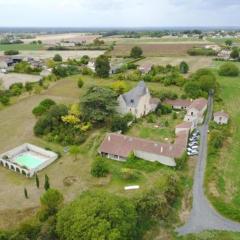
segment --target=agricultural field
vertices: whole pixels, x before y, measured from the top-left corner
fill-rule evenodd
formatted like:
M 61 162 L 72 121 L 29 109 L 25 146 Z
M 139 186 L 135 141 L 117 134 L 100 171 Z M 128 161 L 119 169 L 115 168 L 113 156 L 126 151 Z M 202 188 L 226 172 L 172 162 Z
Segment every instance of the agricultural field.
M 114 48 L 114 50 L 109 53 L 112 56 L 129 56 L 132 48 L 137 45 L 137 46 L 141 47 L 143 51 L 143 55 L 146 57 L 150 57 L 169 56 L 178 56 L 187 55 L 187 51 L 195 46 L 204 46 L 204 44 L 184 43 L 180 44 L 174 43 L 171 44 L 167 43 L 160 43 L 146 44 L 142 44 L 137 42 L 134 44 L 135 43 L 127 44 L 117 44 Z
M 206 178 L 206 190 L 210 199 L 214 206 L 219 212 L 227 217 L 240 221 L 240 212 L 239 208 L 240 200 L 240 177 L 239 173 L 240 169 L 240 147 L 240 129 L 239 125 L 240 121 L 240 112 L 239 107 L 240 101 L 240 97 L 239 93 L 240 89 L 240 77 L 218 77 L 218 81 L 220 85 L 221 91 L 220 96 L 223 100 L 224 105 L 223 107 L 230 115 L 230 121 L 231 131 L 232 137 L 226 140 L 225 144 L 220 151 L 220 155 L 208 159 L 207 173 Z M 216 62 L 216 64 L 218 67 L 221 63 Z M 215 110 L 220 110 L 217 104 L 216 107 L 218 108 Z M 239 68 L 240 68 L 240 64 L 238 63 Z
M 30 51 L 43 50 L 44 48 L 44 46 L 43 45 L 33 44 L 0 44 L 0 52 L 3 51 L 13 50 L 24 51 Z
M 179 65 L 182 61 L 184 61 L 189 65 L 190 69 L 189 68 L 190 73 L 195 71 L 201 68 L 208 67 L 212 67 L 213 65 L 213 58 L 211 57 L 204 57 L 200 56 L 196 57 L 190 56 L 184 56 L 182 57 L 148 57 L 144 59 L 137 62 L 137 64 L 141 65 L 142 64 L 149 64 L 166 66 L 168 64 L 175 66 Z
M 97 35 L 81 33 L 68 33 L 64 34 L 54 34 L 40 35 L 36 35 L 35 38 L 31 39 L 21 39 L 25 42 L 23 43 L 30 43 L 33 41 L 42 41 L 43 44 L 50 45 L 54 45 L 59 42 L 64 41 L 73 41 L 78 42 L 87 41 L 85 42 L 90 43 L 92 42 L 97 38 L 101 37 L 101 35 Z
M 46 59 L 52 58 L 56 55 L 54 54 L 59 54 L 62 56 L 63 60 L 67 60 L 69 58 L 74 58 L 78 59 L 82 57 L 83 55 L 87 55 L 91 58 L 95 58 L 98 56 L 105 53 L 103 52 L 105 51 L 92 50 L 94 51 L 86 50 L 77 50 L 61 51 L 57 51 L 39 50 L 38 51 L 32 50 L 25 50 L 27 51 L 23 51 L 18 55 L 25 57 L 31 57 L 35 58 Z M 0 51 L 0 56 L 4 54 L 4 53 Z
M 36 75 L 22 74 L 18 73 L 14 73 L 4 74 L 0 73 L 0 83 L 4 89 L 9 89 L 10 86 L 15 83 L 21 83 L 25 84 L 27 82 L 38 82 L 41 78 L 40 76 Z

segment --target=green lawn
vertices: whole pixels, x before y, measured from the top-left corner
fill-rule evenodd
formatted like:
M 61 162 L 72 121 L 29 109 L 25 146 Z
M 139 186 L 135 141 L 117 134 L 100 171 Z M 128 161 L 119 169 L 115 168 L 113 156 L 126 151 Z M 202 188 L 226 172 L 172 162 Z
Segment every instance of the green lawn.
M 26 50 L 42 50 L 44 49 L 43 45 L 31 44 L 0 44 L 0 51 L 15 50 L 23 51 Z
M 219 155 L 209 158 L 208 161 L 205 185 L 206 183 L 206 190 L 210 200 L 216 209 L 222 214 L 235 220 L 240 221 L 240 173 L 240 116 L 240 77 L 218 77 L 218 81 L 220 85 L 221 91 L 220 95 L 223 100 L 224 106 L 217 104 L 215 106 L 216 111 L 221 107 L 225 109 L 230 115 L 231 124 L 230 122 L 232 137 L 226 140 L 224 146 L 221 150 Z M 220 65 L 222 63 L 217 62 L 216 65 Z M 238 64 L 239 68 L 240 64 Z

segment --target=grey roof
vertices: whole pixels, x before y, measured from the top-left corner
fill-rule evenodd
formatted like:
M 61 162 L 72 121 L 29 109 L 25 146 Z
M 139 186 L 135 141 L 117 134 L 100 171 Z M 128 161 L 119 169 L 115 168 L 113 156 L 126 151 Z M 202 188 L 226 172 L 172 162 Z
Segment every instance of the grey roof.
M 137 86 L 128 92 L 124 94 L 122 94 L 122 96 L 127 106 L 131 107 L 135 107 L 137 106 L 139 101 L 141 97 L 147 94 L 147 87 L 144 81 L 140 81 Z

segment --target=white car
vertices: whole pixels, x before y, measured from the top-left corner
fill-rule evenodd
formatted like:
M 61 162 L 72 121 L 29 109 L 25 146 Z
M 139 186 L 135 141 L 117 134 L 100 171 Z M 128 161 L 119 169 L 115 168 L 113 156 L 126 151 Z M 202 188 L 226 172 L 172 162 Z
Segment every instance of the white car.
M 198 150 L 199 147 L 197 146 L 192 146 L 191 149 L 194 150 Z

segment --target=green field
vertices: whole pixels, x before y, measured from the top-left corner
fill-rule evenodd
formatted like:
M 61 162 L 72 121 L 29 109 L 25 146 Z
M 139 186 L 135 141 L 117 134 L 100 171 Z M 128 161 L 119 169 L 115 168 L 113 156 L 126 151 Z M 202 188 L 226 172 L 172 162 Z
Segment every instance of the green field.
M 23 51 L 28 50 L 42 50 L 44 49 L 43 45 L 31 44 L 0 44 L 0 51 L 15 50 Z
M 240 77 L 218 77 L 218 81 L 220 85 L 221 91 L 220 95 L 224 103 L 223 107 L 230 115 L 230 124 L 232 137 L 226 140 L 224 146 L 221 150 L 219 156 L 209 158 L 208 161 L 206 177 L 206 190 L 209 197 L 215 208 L 222 214 L 229 218 L 240 221 L 240 173 L 240 116 Z M 220 110 L 218 105 L 215 105 L 216 110 Z M 216 63 L 217 66 L 222 63 Z M 238 64 L 238 65 L 240 69 L 240 64 Z

